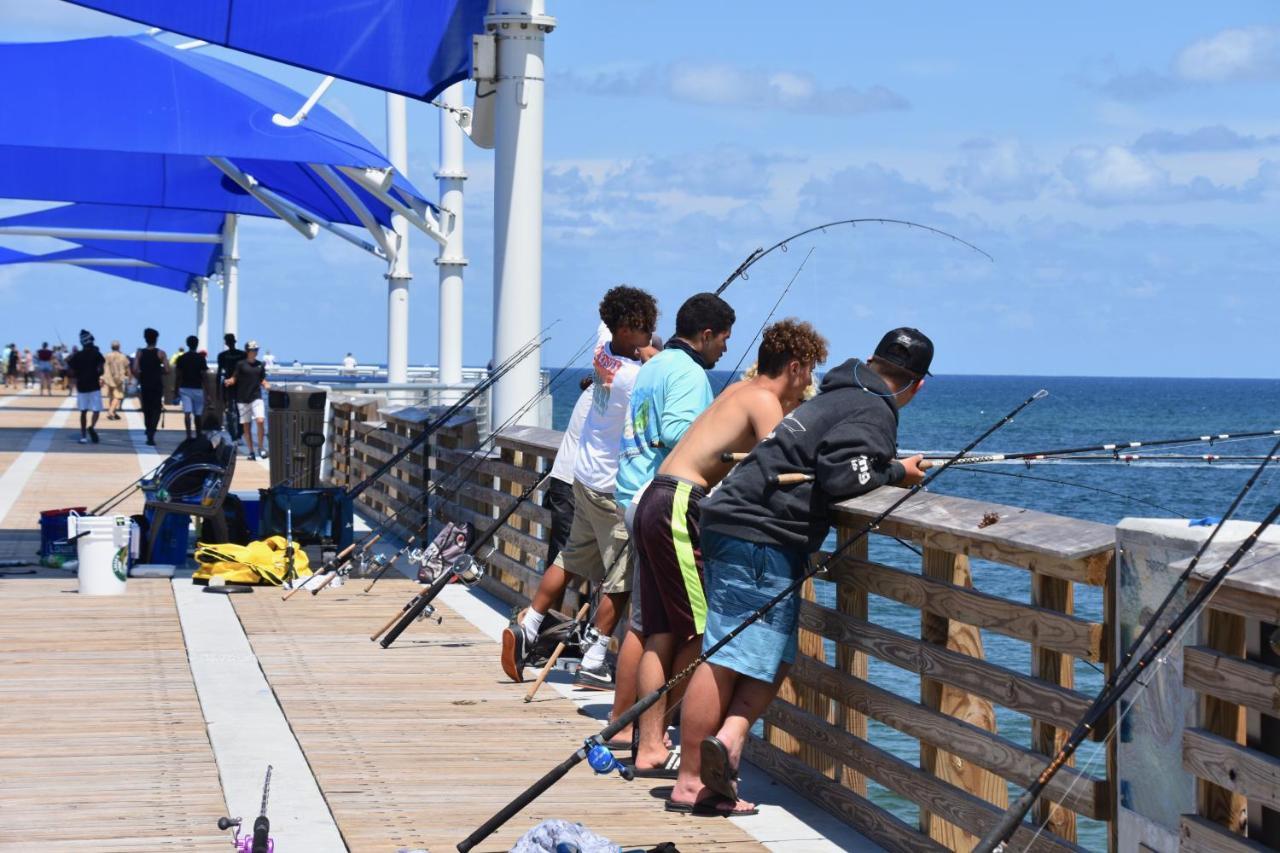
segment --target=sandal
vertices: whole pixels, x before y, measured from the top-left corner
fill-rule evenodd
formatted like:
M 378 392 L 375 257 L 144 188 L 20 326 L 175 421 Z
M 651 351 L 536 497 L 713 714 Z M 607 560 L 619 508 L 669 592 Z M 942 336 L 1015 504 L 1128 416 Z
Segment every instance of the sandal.
M 707 737 L 701 742 L 700 749 L 701 762 L 700 777 L 705 786 L 720 796 L 737 802 L 737 794 L 738 770 L 731 765 L 729 755 L 724 744 L 715 737 Z
M 757 807 L 737 807 L 737 800 L 733 798 L 723 797 L 719 795 L 713 795 L 691 804 L 676 802 L 670 799 L 666 800 L 664 807 L 665 811 L 699 817 L 744 817 L 756 815 L 760 812 Z M 725 804 L 729 804 L 729 808 L 722 808 Z
M 681 759 L 680 752 L 671 751 L 661 766 L 652 768 L 639 768 L 635 766 L 634 761 L 628 763 L 635 778 L 656 778 L 673 780 L 678 778 Z

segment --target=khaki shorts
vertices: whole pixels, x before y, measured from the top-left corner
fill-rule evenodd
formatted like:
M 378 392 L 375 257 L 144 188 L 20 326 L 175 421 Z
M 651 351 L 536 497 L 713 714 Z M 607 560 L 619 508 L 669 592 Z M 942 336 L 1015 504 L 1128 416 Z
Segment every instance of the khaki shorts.
M 103 389 L 103 394 L 106 399 L 124 400 L 124 386 L 104 384 Z
M 628 551 L 628 537 L 621 511 L 612 495 L 596 491 L 576 481 L 573 486 L 574 498 L 574 516 L 567 543 L 557 562 L 568 572 L 593 582 L 602 582 L 604 593 L 622 593 L 630 590 L 632 577 L 632 561 L 629 554 L 623 558 L 619 556 L 623 549 Z

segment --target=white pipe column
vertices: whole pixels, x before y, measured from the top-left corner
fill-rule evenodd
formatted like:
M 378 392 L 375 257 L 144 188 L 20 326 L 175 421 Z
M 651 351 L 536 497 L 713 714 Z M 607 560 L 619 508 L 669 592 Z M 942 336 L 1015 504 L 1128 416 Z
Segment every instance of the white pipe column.
M 544 114 L 544 37 L 555 28 L 556 19 L 545 14 L 544 0 L 492 0 L 491 11 L 485 18 L 486 31 L 497 36 L 497 89 L 495 95 L 494 284 L 493 359 L 495 366 L 535 337 L 541 328 L 543 130 Z M 493 389 L 491 423 L 506 422 L 536 393 L 540 380 L 540 357 L 529 356 L 497 383 Z M 536 406 L 524 414 L 517 423 L 537 424 Z
M 400 214 L 393 214 L 391 220 L 395 238 L 393 244 L 396 251 L 388 263 L 387 281 L 388 285 L 387 365 L 389 383 L 406 383 L 408 376 L 409 303 L 409 285 L 411 278 L 409 259 L 408 221 Z M 400 175 L 407 176 L 408 170 L 406 115 L 405 99 L 402 95 L 386 94 L 387 145 L 389 162 Z
M 208 279 L 204 277 L 196 277 L 193 283 L 193 294 L 196 305 L 196 335 L 199 340 L 199 345 L 210 352 L 214 352 L 214 348 L 210 346 L 208 335 Z
M 238 267 L 239 258 L 238 243 L 238 218 L 236 214 L 226 214 L 223 231 L 222 280 L 224 291 L 223 316 L 223 333 L 238 335 Z
M 440 202 L 442 209 L 452 214 L 447 241 L 441 246 L 437 260 L 439 275 L 439 379 L 442 383 L 457 384 L 462 381 L 463 271 L 468 262 L 464 253 L 463 230 L 464 182 L 467 176 L 464 167 L 465 133 L 457 121 L 455 110 L 463 107 L 463 83 L 455 83 L 441 94 L 441 103 L 447 108 L 440 111 L 440 166 L 435 175 L 439 182 Z

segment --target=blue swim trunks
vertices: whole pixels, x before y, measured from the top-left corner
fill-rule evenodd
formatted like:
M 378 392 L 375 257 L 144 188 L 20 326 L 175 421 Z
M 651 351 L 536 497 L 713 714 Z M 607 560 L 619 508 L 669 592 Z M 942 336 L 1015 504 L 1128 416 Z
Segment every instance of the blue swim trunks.
M 751 614 L 789 586 L 805 569 L 808 557 L 803 551 L 756 543 L 706 530 L 701 537 L 707 605 L 703 650 L 708 649 L 748 618 Z M 793 663 L 796 654 L 799 596 L 794 594 L 786 597 L 714 655 L 709 662 L 758 680 L 772 683 L 782 663 Z

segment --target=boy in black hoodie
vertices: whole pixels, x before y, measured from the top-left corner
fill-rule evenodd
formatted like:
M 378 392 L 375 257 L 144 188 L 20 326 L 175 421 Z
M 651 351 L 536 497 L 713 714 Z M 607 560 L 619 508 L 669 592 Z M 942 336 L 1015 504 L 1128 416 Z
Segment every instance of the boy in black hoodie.
M 922 387 L 934 354 L 931 340 L 914 328 L 898 328 L 886 334 L 867 363 L 853 358 L 826 373 L 817 396 L 797 407 L 724 479 L 719 490 L 701 503 L 701 540 L 707 601 L 704 647 L 708 649 L 807 570 L 809 555 L 820 548 L 830 529 L 829 505 L 889 485 L 914 485 L 924 477 L 920 456 L 896 460 L 898 412 Z M 749 729 L 772 700 L 795 655 L 799 601 L 790 595 L 694 671 L 683 705 L 682 721 L 685 741 L 679 776 L 666 809 L 685 813 L 746 815 L 757 813 L 753 805 L 737 798 L 737 767 Z M 778 474 L 808 474 L 806 481 L 779 485 Z

